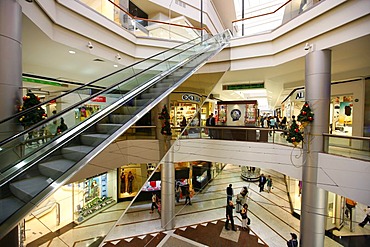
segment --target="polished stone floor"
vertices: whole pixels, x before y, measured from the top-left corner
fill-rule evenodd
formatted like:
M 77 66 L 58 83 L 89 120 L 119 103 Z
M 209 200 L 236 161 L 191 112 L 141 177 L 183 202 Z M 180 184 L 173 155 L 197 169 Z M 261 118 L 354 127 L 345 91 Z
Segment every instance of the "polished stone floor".
M 294 232 L 299 236 L 299 220 L 290 214 L 290 207 L 285 184 L 283 180 L 283 175 L 270 171 L 264 171 L 265 174 L 269 174 L 273 177 L 274 187 L 271 193 L 259 192 L 257 184 L 243 181 L 240 177 L 240 166 L 227 165 L 223 171 L 201 192 L 196 194 L 192 199 L 192 205 L 184 205 L 183 199 L 176 206 L 175 228 L 191 227 L 206 222 L 225 220 L 225 188 L 231 183 L 236 194 L 240 191 L 243 186 L 249 186 L 249 216 L 252 222 L 250 228 L 258 238 L 269 246 L 286 246 L 286 242 L 290 237 L 289 233 Z M 106 245 L 117 244 L 123 239 L 128 242 L 136 237 L 144 239 L 154 238 L 163 231 L 158 213 L 150 214 L 150 202 L 142 202 L 134 203 L 127 209 L 129 203 L 123 202 L 115 205 L 91 219 L 65 232 L 61 232 L 59 236 L 47 240 L 36 246 L 96 246 L 103 236 L 108 236 L 105 240 Z M 192 239 L 176 236 L 163 238 L 157 246 L 171 246 L 170 242 L 165 241 L 179 242 L 188 241 L 184 246 L 205 246 L 199 243 L 195 244 Z M 370 225 L 360 229 L 355 228 L 355 232 L 364 235 L 370 235 Z M 325 246 L 344 246 L 328 237 L 325 237 Z M 347 234 L 353 235 L 347 225 L 338 232 L 342 232 L 344 237 Z M 240 215 L 235 214 L 235 225 L 241 226 Z M 235 232 L 229 231 L 222 233 L 232 238 Z M 363 214 L 359 211 L 357 221 L 361 221 Z M 126 209 L 126 213 L 121 216 Z

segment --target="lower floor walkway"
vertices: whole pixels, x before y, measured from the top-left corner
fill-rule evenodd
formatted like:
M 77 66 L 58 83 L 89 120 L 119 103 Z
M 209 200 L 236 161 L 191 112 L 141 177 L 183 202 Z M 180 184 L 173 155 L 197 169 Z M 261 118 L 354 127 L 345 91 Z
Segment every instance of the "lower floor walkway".
M 241 168 L 239 166 L 227 165 L 221 173 L 200 192 L 195 194 L 192 200 L 192 205 L 184 205 L 184 198 L 176 206 L 175 229 L 171 231 L 162 231 L 159 213 L 150 213 L 151 202 L 134 202 L 121 219 L 120 216 L 124 209 L 128 206 L 128 202 L 119 203 L 115 205 L 91 219 L 67 231 L 60 233 L 58 237 L 50 238 L 38 243 L 34 242 L 27 246 L 98 246 L 101 242 L 103 236 L 108 235 L 103 246 L 214 246 L 263 246 L 279 247 L 286 246 L 286 242 L 290 237 L 290 233 L 295 233 L 299 236 L 299 230 L 300 221 L 292 215 L 283 175 L 270 171 L 263 171 L 265 175 L 271 175 L 273 179 L 273 188 L 271 193 L 260 192 L 257 183 L 243 181 L 240 177 Z M 239 193 L 244 185 L 249 188 L 249 196 L 247 202 L 249 206 L 248 217 L 252 220 L 248 230 L 241 230 L 241 215 L 234 212 L 235 225 L 237 226 L 237 231 L 228 231 L 224 229 L 226 197 L 226 188 L 229 184 L 233 185 L 235 195 Z M 325 237 L 325 247 L 343 246 L 329 237 Z M 355 228 L 362 235 L 370 235 L 370 224 L 362 228 Z M 347 225 L 340 232 L 349 232 Z M 116 221 L 116 226 L 108 233 Z M 358 221 L 362 220 L 360 211 Z

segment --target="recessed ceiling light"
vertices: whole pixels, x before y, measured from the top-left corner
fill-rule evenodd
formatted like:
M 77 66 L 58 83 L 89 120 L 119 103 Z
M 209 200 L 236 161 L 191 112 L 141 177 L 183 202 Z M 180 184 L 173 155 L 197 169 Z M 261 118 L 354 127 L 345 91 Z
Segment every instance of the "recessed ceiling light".
M 70 55 L 71 54 L 75 54 L 76 52 L 72 50 L 69 50 Z
M 119 66 L 115 64 L 112 66 L 117 67 Z

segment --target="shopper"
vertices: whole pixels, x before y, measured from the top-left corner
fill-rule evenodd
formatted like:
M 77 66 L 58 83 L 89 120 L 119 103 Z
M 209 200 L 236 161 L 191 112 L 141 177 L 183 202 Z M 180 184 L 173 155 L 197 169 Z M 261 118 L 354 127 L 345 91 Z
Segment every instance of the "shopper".
M 177 183 L 175 190 L 175 194 L 176 202 L 179 203 L 179 201 L 181 193 L 181 188 Z
M 241 209 L 243 204 L 242 205 L 242 201 L 243 195 L 242 197 L 242 192 L 236 195 L 236 213 L 240 213 Z
M 191 201 L 191 197 L 189 196 L 191 196 L 191 192 L 189 187 L 188 185 L 185 189 L 185 199 L 186 197 L 185 201 L 185 205 L 192 205 Z
M 295 233 L 290 233 L 290 234 L 292 238 L 288 241 L 287 242 L 287 246 L 290 247 L 298 247 L 298 243 L 297 236 Z
M 249 206 L 245 203 L 242 208 L 240 212 L 242 219 L 242 229 L 247 230 L 247 224 L 248 226 L 250 222 L 247 216 L 248 207 Z
M 259 178 L 259 184 L 260 192 L 264 191 L 264 187 L 266 182 L 266 176 L 265 178 L 264 174 L 261 174 Z
M 229 185 L 226 190 L 227 198 L 227 204 L 228 206 L 230 199 L 231 201 L 234 194 L 233 191 L 232 184 L 229 184 Z
M 272 179 L 270 175 L 268 175 L 266 183 L 267 187 L 267 192 L 270 193 L 271 192 L 272 184 Z
M 152 193 L 152 199 L 151 212 L 149 213 L 153 214 L 154 210 L 154 208 L 158 209 L 157 201 L 157 197 L 155 193 L 153 191 Z
M 364 219 L 360 224 L 359 222 L 359 226 L 363 227 L 368 223 L 370 222 L 370 206 L 367 206 L 367 208 L 363 210 L 366 212 L 366 215 Z
M 206 122 L 206 126 L 211 126 L 211 127 L 215 126 L 215 118 L 213 117 L 213 113 L 211 113 L 207 119 Z M 213 139 L 214 137 L 214 130 L 212 129 L 208 129 L 208 133 L 209 137 Z
M 351 221 L 352 219 L 352 212 L 355 207 L 357 204 L 356 202 L 348 198 L 346 198 L 346 207 L 345 214 L 348 219 L 349 217 Z
M 233 203 L 231 200 L 228 203 L 227 207 L 226 205 L 226 219 L 225 228 L 226 230 L 230 230 L 229 225 L 229 221 L 231 222 L 231 226 L 233 231 L 237 231 L 234 225 L 233 213 L 233 209 L 235 208 Z

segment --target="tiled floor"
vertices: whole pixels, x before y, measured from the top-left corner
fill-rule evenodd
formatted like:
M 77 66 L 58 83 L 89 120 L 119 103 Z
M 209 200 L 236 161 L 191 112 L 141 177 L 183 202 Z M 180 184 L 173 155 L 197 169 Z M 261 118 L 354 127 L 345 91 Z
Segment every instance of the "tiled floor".
M 229 183 L 233 184 L 234 192 L 238 193 L 244 185 L 249 187 L 249 216 L 252 222 L 250 227 L 253 232 L 269 246 L 274 247 L 286 246 L 286 242 L 290 236 L 289 232 L 295 232 L 299 237 L 299 220 L 292 216 L 285 186 L 282 175 L 269 171 L 264 171 L 265 174 L 270 174 L 273 178 L 274 184 L 274 188 L 271 193 L 264 192 L 260 193 L 257 184 L 245 182 L 240 177 L 240 167 L 229 165 L 200 193 L 195 195 L 192 199 L 192 206 L 187 206 L 183 205 L 183 199 L 176 207 L 176 211 L 175 228 L 179 228 L 217 220 L 224 220 L 225 216 L 225 200 L 226 202 L 225 190 Z M 148 239 L 148 236 L 154 239 L 158 232 L 162 232 L 161 224 L 159 214 L 150 214 L 150 202 L 145 202 L 134 203 L 122 218 L 119 217 L 129 204 L 127 202 L 120 203 L 108 209 L 102 213 L 67 232 L 62 234 L 57 238 L 52 239 L 40 246 L 87 246 L 97 241 L 100 236 L 108 235 L 105 241 L 109 242 L 109 246 L 116 244 L 122 239 L 127 239 L 128 241 L 135 236 Z M 170 246 L 170 241 L 178 243 L 182 241 L 186 241 L 186 238 L 175 236 L 176 239 L 165 236 L 157 246 Z M 325 246 L 331 247 L 338 246 L 343 246 L 325 236 Z M 370 226 L 366 226 L 365 228 L 357 229 L 362 235 L 366 234 L 370 235 Z M 182 246 L 205 246 L 201 244 L 195 244 L 193 240 L 188 239 L 188 242 Z M 236 225 L 241 225 L 240 219 L 235 220 Z M 346 226 L 340 231 L 344 233 L 346 230 Z M 224 234 L 232 234 L 232 232 L 227 232 Z M 116 226 L 113 224 L 118 220 Z

